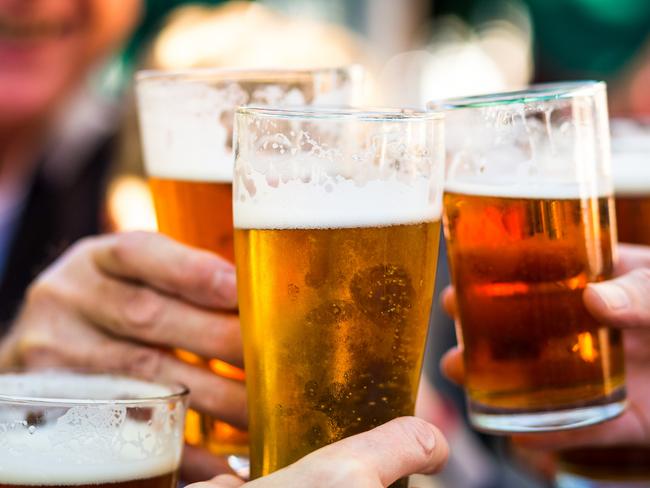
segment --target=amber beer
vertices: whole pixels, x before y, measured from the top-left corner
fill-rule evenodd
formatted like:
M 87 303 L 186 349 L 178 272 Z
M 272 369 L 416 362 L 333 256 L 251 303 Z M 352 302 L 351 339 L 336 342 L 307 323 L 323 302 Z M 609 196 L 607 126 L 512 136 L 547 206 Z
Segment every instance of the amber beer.
M 203 181 L 197 181 L 151 176 L 149 182 L 154 199 L 159 231 L 181 242 L 213 251 L 234 264 L 232 208 L 232 183 L 228 181 L 210 181 L 210 177 Z M 232 162 L 223 162 L 227 167 Z
M 198 69 L 181 72 L 142 72 L 138 75 L 137 94 L 145 164 L 154 200 L 159 231 L 185 244 L 211 251 L 234 263 L 232 205 L 232 185 L 233 171 L 232 130 L 233 112 L 240 104 L 278 104 L 350 102 L 359 80 L 358 68 L 350 68 L 311 70 L 242 70 Z M 214 418 L 189 411 L 185 438 L 190 444 L 206 446 L 215 454 L 244 454 L 247 450 L 247 434 Z M 177 351 L 178 356 L 190 363 L 210 369 L 221 376 L 240 381 L 244 379 L 244 371 L 216 359 L 203 358 L 186 351 Z
M 613 155 L 612 168 L 615 186 L 616 204 L 616 213 L 619 241 L 627 243 L 650 245 L 650 147 L 648 152 L 617 155 Z M 646 137 L 650 139 L 650 134 Z
M 624 370 L 621 332 L 601 326 L 590 316 L 582 302 L 582 295 L 587 283 L 607 279 L 612 275 L 612 252 L 615 236 L 610 227 L 612 201 L 607 197 L 582 200 L 553 188 L 539 196 L 524 196 L 526 191 L 490 195 L 491 187 L 485 190 L 448 187 L 444 199 L 445 227 L 452 278 L 455 284 L 462 331 L 467 391 L 473 415 L 537 413 L 549 410 L 568 410 L 621 400 L 624 394 Z
M 572 450 L 561 452 L 559 456 L 559 474 L 557 482 L 559 487 L 583 486 L 587 488 L 640 488 L 647 487 L 650 482 L 650 448 L 644 446 L 624 445 L 613 447 L 597 447 Z
M 155 177 L 155 165 L 150 172 L 149 182 L 154 201 L 159 231 L 179 241 L 192 246 L 212 251 L 234 263 L 232 205 L 232 183 L 228 181 L 209 181 L 213 179 L 209 174 L 199 181 L 185 180 L 183 178 Z M 207 446 L 213 453 L 234 454 L 247 454 L 247 434 L 226 423 L 206 415 L 190 410 L 187 417 L 186 438 L 190 444 Z M 189 363 L 209 369 L 223 377 L 241 381 L 245 378 L 242 370 L 217 359 L 208 360 L 187 351 L 178 350 L 177 355 Z M 232 163 L 224 162 L 221 166 L 228 166 Z
M 439 221 L 424 221 L 398 225 L 365 226 L 338 228 L 326 224 L 316 227 L 311 223 L 269 229 L 257 228 L 236 229 L 235 238 L 238 267 L 240 312 L 245 328 L 251 440 L 251 473 L 253 478 L 267 474 L 294 462 L 315 449 L 348 436 L 368 430 L 396 417 L 413 414 L 426 335 L 438 252 Z
M 650 145 L 650 137 L 647 133 L 647 127 L 634 122 L 621 120 L 614 122 L 612 127 L 618 129 L 612 142 L 613 150 L 612 169 L 615 188 L 616 204 L 616 216 L 619 242 L 646 245 L 650 246 Z M 611 447 L 592 447 L 562 451 L 558 455 L 558 487 L 573 486 L 578 482 L 582 486 L 595 488 L 620 487 L 634 488 L 650 485 L 650 447 L 638 445 L 620 445 Z M 637 132 L 643 128 L 642 134 Z M 640 150 L 640 144 L 645 151 Z

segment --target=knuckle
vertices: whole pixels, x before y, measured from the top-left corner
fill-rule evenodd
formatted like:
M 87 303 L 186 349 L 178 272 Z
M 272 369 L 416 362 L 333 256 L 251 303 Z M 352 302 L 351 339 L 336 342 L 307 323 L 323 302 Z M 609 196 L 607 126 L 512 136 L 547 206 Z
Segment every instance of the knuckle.
M 650 292 L 650 267 L 643 267 L 645 268 L 640 268 L 633 271 L 632 274 L 635 278 L 639 285 L 643 287 L 643 291 L 647 293 Z
M 123 307 L 124 325 L 130 329 L 135 329 L 145 331 L 153 329 L 159 321 L 164 309 L 164 299 L 154 291 L 145 287 L 138 287 L 131 293 Z
M 176 280 L 181 287 L 192 289 L 210 289 L 212 275 L 214 271 L 214 262 L 211 256 L 207 256 L 202 253 L 192 249 L 188 249 L 187 254 L 182 266 L 178 266 L 176 273 Z
M 17 340 L 15 346 L 16 356 L 22 366 L 39 366 L 47 364 L 52 365 L 58 362 L 61 355 L 57 342 L 52 340 L 48 331 L 37 329 L 31 329 L 24 332 Z
M 64 257 L 71 257 L 80 255 L 84 255 L 92 251 L 96 244 L 99 239 L 98 237 L 83 237 L 72 244 L 64 254 Z
M 146 248 L 150 240 L 150 233 L 143 231 L 133 231 L 116 235 L 111 251 L 114 258 L 119 262 L 129 262 L 144 248 Z
M 42 277 L 33 282 L 28 288 L 25 295 L 25 302 L 26 306 L 39 304 L 53 300 L 57 295 L 57 287 L 49 279 Z
M 401 423 L 401 425 L 407 441 L 414 445 L 417 450 L 417 454 L 424 458 L 429 458 L 434 453 L 436 446 L 436 436 L 433 427 L 425 421 L 416 417 L 412 417 Z
M 156 349 L 143 347 L 135 349 L 129 354 L 123 354 L 123 369 L 125 373 L 144 378 L 150 379 L 154 379 L 158 377 L 161 371 L 164 358 L 164 353 Z

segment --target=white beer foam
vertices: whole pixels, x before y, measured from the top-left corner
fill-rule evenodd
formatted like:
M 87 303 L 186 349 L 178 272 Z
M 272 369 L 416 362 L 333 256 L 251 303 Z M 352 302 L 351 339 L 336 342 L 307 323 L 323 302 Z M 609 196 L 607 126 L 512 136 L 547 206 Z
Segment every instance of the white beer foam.
M 251 177 L 255 185 L 255 194 L 234 202 L 234 223 L 236 228 L 249 229 L 297 229 L 365 227 L 416 223 L 440 220 L 441 214 L 440 195 L 434 191 L 442 186 L 438 181 L 432 189 L 430 179 L 423 177 L 408 181 L 396 180 L 375 180 L 360 184 L 350 179 L 339 177 L 322 184 L 306 183 L 299 180 L 281 181 L 274 187 L 270 187 L 260 173 Z
M 615 192 L 618 195 L 638 196 L 650 194 L 650 150 L 648 153 L 626 154 L 614 154 L 612 160 L 612 170 L 614 182 Z
M 60 372 L 24 374 L 0 374 L 0 484 L 33 485 L 75 485 L 125 481 L 159 476 L 175 471 L 179 465 L 182 447 L 182 429 L 172 426 L 184 412 L 167 410 L 167 404 L 156 404 L 151 422 L 129 419 L 127 407 L 109 401 L 122 399 L 153 399 L 173 394 L 170 388 L 148 382 L 107 375 L 84 375 Z M 24 416 L 30 411 L 39 412 L 39 407 L 37 402 L 51 402 L 43 409 L 45 424 L 29 426 Z M 10 399 L 31 398 L 35 401 L 27 405 Z M 88 403 L 89 399 L 108 402 L 99 405 Z M 143 403 L 143 407 L 153 407 L 154 403 Z
M 89 442 L 87 437 L 79 435 L 75 443 L 63 441 L 59 426 L 45 427 L 38 427 L 30 434 L 25 426 L 22 432 L 16 431 L 2 432 L 0 444 L 0 484 L 59 486 L 68 486 L 118 482 L 150 478 L 171 473 L 178 468 L 180 460 L 180 449 L 166 449 L 156 456 L 145 454 L 139 446 L 143 441 L 150 443 L 156 442 L 151 437 L 151 428 L 142 423 L 127 420 L 120 428 L 120 440 L 113 438 L 107 438 L 108 443 L 123 443 L 119 448 L 113 445 Z M 90 431 L 89 437 L 95 435 Z
M 232 182 L 233 159 L 229 138 L 231 134 L 221 122 L 222 117 L 232 117 L 232 109 L 246 101 L 245 94 L 236 84 L 220 89 L 199 83 L 178 83 L 161 81 L 141 84 L 137 88 L 141 136 L 146 170 L 150 176 L 162 178 L 171 178 L 195 181 Z
M 576 183 L 561 183 L 543 182 L 523 184 L 524 183 L 510 184 L 494 184 L 459 182 L 448 182 L 445 186 L 445 193 L 454 193 L 467 195 L 509 198 L 518 198 L 553 199 L 557 200 L 564 199 L 576 199 L 587 198 L 592 196 L 605 197 L 611 195 L 611 192 L 606 190 L 605 185 L 593 188 L 586 185 L 579 185 Z
M 38 399 L 52 399 L 61 398 L 61 394 L 65 393 L 65 400 L 83 399 L 102 400 L 110 400 L 140 398 L 152 398 L 168 396 L 172 394 L 170 388 L 162 385 L 125 377 L 108 375 L 89 375 L 60 371 L 47 371 L 41 372 L 18 374 L 0 374 L 0 396 L 27 397 Z
M 616 194 L 638 196 L 650 194 L 650 121 L 643 122 L 632 119 L 613 119 L 610 124 L 612 135 L 612 171 Z
M 147 174 L 153 177 L 208 182 L 232 182 L 234 157 L 231 147 L 232 128 L 235 108 L 248 103 L 263 105 L 298 106 L 307 104 L 303 93 L 298 87 L 287 90 L 280 86 L 283 82 L 282 77 L 275 81 L 259 81 L 243 78 L 246 83 L 258 85 L 250 95 L 238 84 L 236 79 L 222 81 L 218 87 L 199 81 L 151 80 L 137 85 L 139 119 L 144 158 Z M 347 83 L 333 90 L 319 85 L 314 86 L 315 93 L 311 104 L 316 106 L 337 105 L 347 105 L 354 97 L 353 84 Z

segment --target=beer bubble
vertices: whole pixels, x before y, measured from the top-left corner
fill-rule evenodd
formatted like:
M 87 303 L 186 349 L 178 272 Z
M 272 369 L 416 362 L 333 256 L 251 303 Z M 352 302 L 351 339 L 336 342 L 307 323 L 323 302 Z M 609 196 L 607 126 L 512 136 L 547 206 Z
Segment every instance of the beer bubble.
M 340 323 L 351 319 L 354 313 L 354 307 L 352 304 L 342 300 L 333 300 L 324 303 L 321 305 L 313 309 L 307 314 L 306 323 L 309 326 L 335 326 L 340 324 Z
M 389 264 L 384 264 L 367 269 L 355 275 L 350 284 L 350 291 L 358 308 L 360 309 L 364 316 L 379 325 L 385 326 L 393 324 L 397 325 L 406 322 L 411 309 L 414 291 L 409 274 L 400 266 Z

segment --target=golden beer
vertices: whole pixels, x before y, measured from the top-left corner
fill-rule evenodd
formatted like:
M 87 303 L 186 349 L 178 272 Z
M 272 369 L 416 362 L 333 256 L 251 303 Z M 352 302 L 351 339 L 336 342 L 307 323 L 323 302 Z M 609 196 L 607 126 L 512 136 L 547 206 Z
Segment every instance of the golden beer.
M 214 252 L 234 264 L 232 205 L 232 183 L 228 182 L 197 181 L 150 177 L 149 182 L 154 200 L 159 231 L 174 239 L 187 244 Z
M 612 252 L 616 235 L 609 226 L 613 211 L 611 199 L 606 197 L 584 200 L 568 196 L 530 197 L 461 193 L 448 188 L 444 198 L 445 228 L 452 279 L 454 283 L 462 328 L 460 332 L 464 353 L 466 386 L 472 410 L 478 414 L 537 412 L 583 408 L 622 400 L 624 396 L 624 364 L 621 332 L 604 327 L 593 319 L 583 305 L 582 295 L 587 283 L 608 279 L 612 274 Z
M 159 231 L 185 244 L 211 251 L 234 263 L 232 208 L 232 183 L 216 181 L 196 181 L 151 176 L 149 182 L 155 205 Z M 186 439 L 189 444 L 206 446 L 215 454 L 246 454 L 248 438 L 246 433 L 226 423 L 206 415 L 190 410 L 186 422 Z M 177 355 L 182 359 L 192 364 L 206 368 L 221 376 L 240 381 L 244 381 L 244 374 L 242 370 L 217 359 L 206 359 L 186 351 L 177 350 Z
M 138 77 L 137 89 L 144 158 L 155 205 L 159 231 L 183 243 L 213 252 L 234 263 L 232 207 L 233 154 L 232 149 L 233 112 L 240 105 L 249 103 L 276 104 L 350 102 L 359 80 L 359 71 L 354 67 L 337 69 L 309 70 L 271 70 L 261 71 L 239 70 L 198 69 L 181 72 L 141 72 Z M 209 416 L 190 411 L 187 418 L 186 439 L 188 443 L 208 447 L 214 454 L 245 454 L 247 450 L 247 434 Z M 192 364 L 207 368 L 220 375 L 235 380 L 244 381 L 243 370 L 215 359 L 203 358 L 186 351 L 175 351 L 179 357 Z
M 399 416 L 413 414 L 428 324 L 438 252 L 439 222 L 424 222 L 410 224 L 347 228 L 235 229 L 240 309 L 245 337 L 251 444 L 251 476 L 256 478 L 291 464 L 315 449 L 349 436 L 368 430 Z
M 443 178 L 442 118 L 438 114 L 392 110 L 367 111 L 351 109 L 282 109 L 250 107 L 236 111 L 236 160 L 233 193 L 238 292 L 246 365 L 250 442 L 251 478 L 258 478 L 289 465 L 316 449 L 414 412 L 433 293 L 439 241 Z M 396 480 L 392 488 L 407 487 L 408 479 Z

